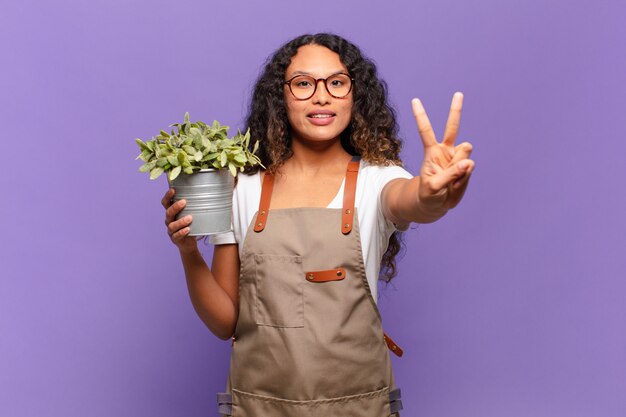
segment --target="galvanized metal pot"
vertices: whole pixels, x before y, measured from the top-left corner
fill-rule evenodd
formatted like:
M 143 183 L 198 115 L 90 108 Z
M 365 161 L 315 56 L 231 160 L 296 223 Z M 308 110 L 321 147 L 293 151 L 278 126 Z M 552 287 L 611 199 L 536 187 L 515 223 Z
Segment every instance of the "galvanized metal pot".
M 177 219 L 190 214 L 192 218 L 189 236 L 202 236 L 223 233 L 231 230 L 232 200 L 234 185 L 234 178 L 228 169 L 204 169 L 189 175 L 182 173 L 169 184 L 175 191 L 175 201 L 186 199 L 186 207 L 178 214 Z

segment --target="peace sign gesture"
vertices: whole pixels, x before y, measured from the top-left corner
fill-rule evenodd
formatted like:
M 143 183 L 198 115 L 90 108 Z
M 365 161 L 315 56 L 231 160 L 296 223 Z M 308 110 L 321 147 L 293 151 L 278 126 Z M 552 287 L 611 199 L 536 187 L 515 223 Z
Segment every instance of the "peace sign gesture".
M 455 207 L 460 201 L 467 187 L 469 179 L 474 167 L 474 161 L 469 159 L 473 147 L 469 142 L 464 142 L 456 146 L 454 144 L 459 128 L 463 99 L 462 93 L 458 92 L 454 94 L 442 142 L 438 142 L 424 108 L 420 100 L 416 98 L 412 100 L 412 107 L 424 148 L 424 158 L 420 172 L 420 184 L 418 196 L 420 203 L 431 209 L 449 209 Z

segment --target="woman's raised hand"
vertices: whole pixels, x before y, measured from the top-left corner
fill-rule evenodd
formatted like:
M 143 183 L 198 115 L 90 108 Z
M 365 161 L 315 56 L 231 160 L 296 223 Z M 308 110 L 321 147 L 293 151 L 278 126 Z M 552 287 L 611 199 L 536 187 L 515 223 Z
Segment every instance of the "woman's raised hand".
M 469 179 L 474 168 L 474 161 L 469 159 L 472 151 L 472 146 L 468 141 L 455 146 L 454 144 L 458 131 L 460 122 L 463 98 L 462 93 L 456 92 L 453 97 L 443 139 L 440 144 L 437 140 L 425 110 L 420 100 L 416 98 L 412 100 L 412 107 L 424 148 L 424 158 L 420 172 L 420 178 L 419 199 L 420 203 L 429 208 L 436 209 L 449 209 L 455 207 L 460 201 L 467 187 Z
M 178 220 L 176 220 L 176 215 L 185 207 L 186 203 L 185 199 L 171 203 L 175 193 L 174 189 L 170 188 L 163 197 L 161 202 L 166 211 L 165 223 L 167 227 L 168 234 L 173 243 L 178 247 L 181 252 L 191 252 L 197 249 L 197 240 L 193 237 L 187 236 L 190 230 L 189 226 L 192 220 L 192 216 L 190 215 L 185 216 Z

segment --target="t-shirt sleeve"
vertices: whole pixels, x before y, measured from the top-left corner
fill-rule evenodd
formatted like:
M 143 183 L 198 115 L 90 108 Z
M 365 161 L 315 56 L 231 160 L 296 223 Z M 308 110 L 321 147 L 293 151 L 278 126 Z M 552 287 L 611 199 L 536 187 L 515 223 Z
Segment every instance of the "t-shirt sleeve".
M 232 230 L 232 222 L 231 224 L 231 231 L 223 233 L 211 235 L 209 238 L 209 243 L 215 245 L 229 244 L 233 244 L 237 243 L 235 237 L 234 233 Z
M 408 228 L 409 224 L 403 225 L 396 225 L 385 217 L 382 208 L 382 203 L 381 199 L 382 195 L 382 191 L 387 184 L 391 181 L 399 178 L 410 179 L 414 176 L 411 174 L 402 167 L 398 166 L 388 166 L 386 167 L 381 167 L 378 173 L 377 178 L 378 204 L 379 211 L 378 215 L 379 219 L 379 226 L 382 226 L 385 231 L 384 235 L 389 234 L 396 230 L 404 231 Z

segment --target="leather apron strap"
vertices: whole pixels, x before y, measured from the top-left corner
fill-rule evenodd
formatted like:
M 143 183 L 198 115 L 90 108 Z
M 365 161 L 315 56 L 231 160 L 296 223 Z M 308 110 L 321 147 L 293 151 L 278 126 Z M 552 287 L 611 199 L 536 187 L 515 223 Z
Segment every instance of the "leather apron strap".
M 360 162 L 360 157 L 355 155 L 349 163 L 346 174 L 343 199 L 342 216 L 342 225 L 341 230 L 344 235 L 348 234 L 352 231 L 354 213 L 355 197 L 358 174 Z
M 270 205 L 274 182 L 274 175 L 265 172 L 262 188 L 261 197 L 259 207 L 255 221 L 254 232 L 260 232 L 264 230 L 268 215 Z

